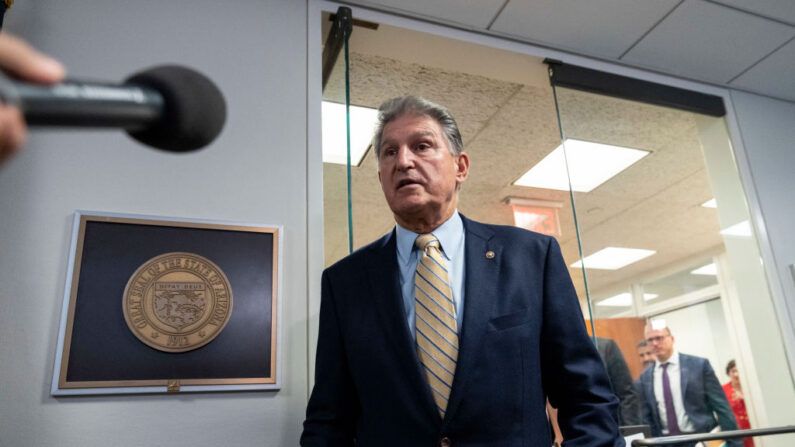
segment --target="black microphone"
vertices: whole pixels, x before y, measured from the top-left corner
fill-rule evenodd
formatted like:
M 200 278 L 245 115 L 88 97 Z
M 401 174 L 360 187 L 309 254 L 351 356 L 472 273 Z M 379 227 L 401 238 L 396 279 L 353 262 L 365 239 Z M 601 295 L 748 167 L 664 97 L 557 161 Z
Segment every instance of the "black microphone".
M 41 126 L 123 128 L 133 138 L 145 144 L 162 150 L 180 152 L 199 149 L 211 143 L 221 131 L 226 119 L 226 107 L 223 95 L 211 80 L 196 71 L 181 66 L 165 65 L 151 68 L 132 75 L 120 85 L 101 82 L 87 82 L 72 80 L 49 86 L 30 84 L 0 76 L 0 101 L 17 107 L 22 111 L 28 126 Z

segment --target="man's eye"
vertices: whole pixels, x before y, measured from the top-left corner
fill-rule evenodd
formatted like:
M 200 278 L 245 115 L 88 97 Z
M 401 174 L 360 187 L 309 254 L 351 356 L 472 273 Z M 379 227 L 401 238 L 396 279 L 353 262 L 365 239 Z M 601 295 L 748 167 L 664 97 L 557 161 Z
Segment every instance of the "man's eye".
M 429 149 L 430 147 L 431 146 L 425 143 L 420 143 L 417 147 L 417 148 L 419 151 L 423 151 Z

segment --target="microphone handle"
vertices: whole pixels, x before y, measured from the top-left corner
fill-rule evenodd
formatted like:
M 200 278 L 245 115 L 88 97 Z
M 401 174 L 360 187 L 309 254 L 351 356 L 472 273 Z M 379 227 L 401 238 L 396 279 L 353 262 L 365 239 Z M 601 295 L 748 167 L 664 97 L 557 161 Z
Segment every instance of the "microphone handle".
M 164 102 L 163 96 L 157 91 L 148 87 L 133 85 L 116 85 L 103 83 L 68 80 L 56 85 L 46 86 L 25 83 L 7 79 L 3 89 L 3 102 L 15 104 L 21 109 L 29 126 L 55 126 L 123 128 L 129 131 L 145 129 L 163 116 Z

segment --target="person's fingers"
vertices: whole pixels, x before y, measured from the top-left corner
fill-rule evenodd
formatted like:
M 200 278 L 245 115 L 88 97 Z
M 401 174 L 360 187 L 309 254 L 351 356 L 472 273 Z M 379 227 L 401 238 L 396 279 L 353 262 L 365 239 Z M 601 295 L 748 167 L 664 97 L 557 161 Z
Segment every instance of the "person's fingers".
M 0 67 L 5 71 L 13 74 L 22 79 L 34 82 L 48 84 L 60 81 L 65 76 L 65 69 L 63 65 L 54 59 L 39 52 L 23 41 L 10 35 L 2 33 L 0 37 Z
M 25 122 L 21 113 L 17 108 L 0 104 L 0 165 L 17 153 L 24 143 L 27 135 Z

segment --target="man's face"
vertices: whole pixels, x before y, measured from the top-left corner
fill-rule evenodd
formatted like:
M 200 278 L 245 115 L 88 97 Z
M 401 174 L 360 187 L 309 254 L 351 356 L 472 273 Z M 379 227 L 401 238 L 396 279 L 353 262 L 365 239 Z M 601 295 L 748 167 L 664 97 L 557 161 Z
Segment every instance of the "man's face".
M 644 369 L 645 368 L 653 364 L 655 360 L 655 357 L 653 353 L 652 346 L 648 344 L 645 346 L 638 347 L 638 353 L 643 364 Z
M 647 344 L 647 346 L 651 346 L 652 350 L 658 361 L 666 361 L 672 355 L 674 347 L 674 337 L 670 335 L 667 329 L 652 329 L 647 327 L 645 333 Z
M 384 126 L 380 151 L 378 176 L 387 202 L 399 224 L 410 229 L 420 228 L 429 231 L 444 222 L 453 212 L 457 205 L 457 187 L 467 178 L 469 163 L 468 156 L 463 153 L 457 156 L 451 154 L 449 144 L 439 124 L 432 118 L 423 115 L 411 114 L 404 114 Z

